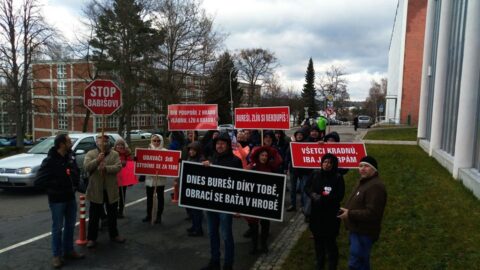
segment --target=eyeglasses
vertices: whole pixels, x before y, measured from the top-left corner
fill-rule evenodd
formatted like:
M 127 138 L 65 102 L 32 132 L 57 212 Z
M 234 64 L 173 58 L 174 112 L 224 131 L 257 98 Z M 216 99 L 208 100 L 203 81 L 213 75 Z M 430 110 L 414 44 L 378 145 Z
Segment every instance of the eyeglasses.
M 152 142 L 161 142 L 161 140 L 152 140 Z

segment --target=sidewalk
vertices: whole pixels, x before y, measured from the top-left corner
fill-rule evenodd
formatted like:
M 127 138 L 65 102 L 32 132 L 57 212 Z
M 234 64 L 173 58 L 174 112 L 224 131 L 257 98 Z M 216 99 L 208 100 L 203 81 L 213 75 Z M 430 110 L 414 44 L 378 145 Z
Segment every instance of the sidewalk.
M 284 228 L 274 242 L 270 245 L 268 253 L 259 257 L 255 263 L 251 268 L 253 270 L 276 270 L 281 269 L 284 262 L 288 256 L 291 250 L 297 242 L 303 232 L 307 229 L 307 225 L 304 221 L 304 217 L 300 210 L 289 220 L 289 224 Z

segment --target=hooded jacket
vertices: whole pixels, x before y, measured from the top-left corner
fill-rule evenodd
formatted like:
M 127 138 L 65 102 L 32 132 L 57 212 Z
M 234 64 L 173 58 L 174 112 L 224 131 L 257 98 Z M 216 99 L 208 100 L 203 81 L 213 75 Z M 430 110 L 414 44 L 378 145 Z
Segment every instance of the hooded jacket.
M 227 149 L 226 151 L 222 153 L 218 153 L 215 148 L 215 151 L 212 156 L 211 155 L 210 161 L 212 164 L 217 165 L 242 169 L 242 162 L 238 157 L 233 154 L 232 147 L 232 142 L 230 136 L 226 133 L 221 133 L 218 137 L 213 140 L 213 146 L 216 147 L 216 144 L 218 140 L 225 141 L 227 144 Z
M 46 189 L 48 196 L 49 202 L 53 203 L 64 202 L 75 200 L 75 191 L 80 179 L 79 174 L 80 176 L 79 170 L 72 152 L 68 152 L 65 156 L 61 156 L 53 146 L 49 151 L 47 157 L 43 160 L 34 183 L 35 185 Z
M 314 170 L 307 181 L 305 188 L 305 193 L 311 198 L 311 205 L 310 228 L 313 234 L 319 236 L 327 236 L 338 235 L 340 225 L 340 221 L 337 217 L 341 202 L 345 193 L 345 183 L 342 175 L 338 173 L 338 161 L 337 157 L 331 154 L 325 154 L 321 160 L 322 164 L 326 159 L 330 159 L 332 163 L 332 168 L 329 172 L 322 169 Z
M 194 141 L 187 146 L 186 151 L 187 156 L 185 160 L 195 162 L 200 162 L 204 160 L 204 158 L 202 152 L 202 146 L 200 142 L 196 141 Z M 189 154 L 190 149 L 192 149 L 196 151 L 196 156 L 192 157 Z
M 165 186 L 167 181 L 167 178 L 165 177 L 159 177 L 148 175 L 147 175 L 145 179 L 145 186 L 153 187 L 154 186 Z M 160 138 L 160 143 L 159 147 L 154 147 L 151 143 L 148 148 L 148 149 L 161 150 L 166 150 L 168 149 L 164 148 L 164 139 L 162 135 L 158 134 L 155 134 L 151 137 L 156 136 Z M 155 181 L 156 178 L 156 183 Z
M 291 151 L 290 146 L 287 151 L 284 163 L 284 168 L 287 169 L 287 167 L 290 171 L 292 176 L 295 177 L 302 177 L 302 176 L 310 174 L 311 170 L 310 169 L 300 168 L 293 168 L 292 164 Z M 294 142 L 305 142 L 307 138 L 306 135 L 306 130 L 310 130 L 308 129 L 302 128 L 297 130 L 294 134 L 294 139 L 299 132 L 303 135 L 303 140 Z
M 251 158 L 252 162 L 249 164 L 248 169 L 249 169 L 266 172 L 277 172 L 283 161 L 282 158 L 279 153 L 275 148 L 268 146 L 262 146 L 264 147 L 260 147 L 253 151 Z M 268 155 L 268 159 L 266 164 L 260 163 L 259 158 L 260 153 L 265 152 L 263 151 L 267 151 Z

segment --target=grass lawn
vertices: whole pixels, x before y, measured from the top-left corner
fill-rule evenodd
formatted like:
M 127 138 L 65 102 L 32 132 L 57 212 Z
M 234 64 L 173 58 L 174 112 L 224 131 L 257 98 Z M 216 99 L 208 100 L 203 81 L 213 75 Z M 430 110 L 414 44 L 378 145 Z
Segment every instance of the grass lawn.
M 364 138 L 366 140 L 390 140 L 411 141 L 416 141 L 417 139 L 417 128 L 387 128 L 385 129 L 370 129 Z
M 480 269 L 480 201 L 459 182 L 454 180 L 446 170 L 417 146 L 377 145 L 367 145 L 368 153 L 376 158 L 379 164 L 380 174 L 386 185 L 388 196 L 382 231 L 379 241 L 375 244 L 372 253 L 372 268 L 381 270 L 394 269 Z M 313 240 L 309 238 L 309 230 L 307 230 L 293 249 L 282 269 L 314 269 L 314 257 Z M 347 233 L 342 225 L 342 229 L 338 241 L 340 256 L 339 269 L 347 269 L 348 248 Z M 346 177 L 346 196 L 348 196 L 358 177 L 358 172 L 350 171 Z

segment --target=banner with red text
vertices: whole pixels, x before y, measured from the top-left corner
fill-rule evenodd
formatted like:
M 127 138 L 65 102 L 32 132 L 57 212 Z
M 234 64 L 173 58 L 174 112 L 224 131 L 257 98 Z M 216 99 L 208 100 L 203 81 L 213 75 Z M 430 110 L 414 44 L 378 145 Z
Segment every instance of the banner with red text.
M 168 130 L 171 131 L 199 130 L 216 130 L 218 127 L 218 108 L 217 104 L 175 104 L 173 105 L 168 105 Z
M 235 129 L 261 129 L 284 130 L 290 130 L 290 115 L 288 106 L 283 106 L 281 107 L 265 107 L 243 108 L 235 108 Z
M 327 153 L 333 154 L 338 158 L 339 164 L 339 168 L 358 168 L 360 161 L 366 154 L 365 144 L 361 143 L 313 143 L 291 142 L 290 146 L 291 150 L 292 166 L 295 168 L 320 168 L 321 157 Z
M 135 168 L 134 173 L 137 175 L 147 175 L 169 177 L 179 177 L 179 164 L 181 155 L 181 151 L 163 150 L 158 150 L 137 148 L 135 152 Z

